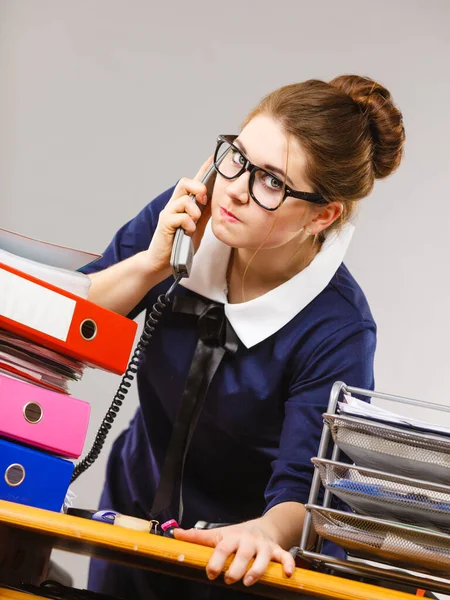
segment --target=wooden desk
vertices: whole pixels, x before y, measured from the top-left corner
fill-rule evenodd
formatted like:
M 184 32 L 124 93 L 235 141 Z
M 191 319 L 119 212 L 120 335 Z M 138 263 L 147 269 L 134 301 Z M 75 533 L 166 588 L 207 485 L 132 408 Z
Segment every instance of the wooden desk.
M 49 600 L 39 596 L 33 595 L 35 596 L 30 596 L 30 594 L 7 589 L 0 587 L 0 600 Z
M 27 547 L 47 546 L 118 562 L 136 567 L 153 570 L 207 582 L 205 567 L 212 552 L 210 548 L 154 535 L 125 529 L 93 521 L 7 502 L 0 500 L 0 526 L 12 541 L 14 536 L 25 536 Z M 234 586 L 273 598 L 295 598 L 301 600 L 316 598 L 336 600 L 412 600 L 414 596 L 400 592 L 298 568 L 290 578 L 283 575 L 281 564 L 271 563 L 260 583 L 248 588 L 240 584 Z M 31 596 L 0 588 L 0 599 L 17 600 L 28 600 Z M 224 585 L 222 579 L 217 585 Z

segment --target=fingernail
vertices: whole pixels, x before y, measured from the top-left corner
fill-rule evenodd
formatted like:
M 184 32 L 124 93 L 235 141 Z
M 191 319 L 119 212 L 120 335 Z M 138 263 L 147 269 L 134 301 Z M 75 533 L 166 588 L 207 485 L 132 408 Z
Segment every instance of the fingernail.
M 207 572 L 207 575 L 208 579 L 212 580 L 213 578 L 214 580 L 215 576 L 213 573 L 209 572 Z
M 254 582 L 254 578 L 251 576 L 246 576 L 243 581 L 244 585 L 249 586 Z
M 286 570 L 286 574 L 287 576 L 291 576 L 292 575 L 294 571 L 292 567 L 288 567 Z

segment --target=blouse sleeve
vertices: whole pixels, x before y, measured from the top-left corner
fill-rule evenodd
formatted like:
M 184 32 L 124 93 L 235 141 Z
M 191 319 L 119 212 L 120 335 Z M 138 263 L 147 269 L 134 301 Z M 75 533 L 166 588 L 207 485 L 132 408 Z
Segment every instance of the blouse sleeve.
M 279 503 L 291 501 L 307 503 L 314 468 L 310 460 L 317 455 L 323 424 L 322 415 L 326 410 L 332 385 L 338 380 L 353 386 L 372 390 L 374 385 L 373 367 L 376 339 L 376 328 L 373 321 L 364 321 L 345 326 L 329 336 L 311 354 L 305 367 L 293 377 L 289 391 L 289 396 L 285 402 L 285 411 L 278 456 L 272 465 L 272 475 L 265 491 L 266 507 L 265 512 Z
M 174 186 L 162 193 L 141 210 L 139 214 L 119 229 L 99 260 L 93 262 L 80 269 L 83 273 L 88 274 L 95 273 L 132 256 L 139 252 L 147 249 L 150 243 L 157 226 L 159 215 L 168 202 L 174 192 Z M 144 297 L 140 303 L 134 308 L 128 316 L 133 319 L 146 307 L 146 298 Z

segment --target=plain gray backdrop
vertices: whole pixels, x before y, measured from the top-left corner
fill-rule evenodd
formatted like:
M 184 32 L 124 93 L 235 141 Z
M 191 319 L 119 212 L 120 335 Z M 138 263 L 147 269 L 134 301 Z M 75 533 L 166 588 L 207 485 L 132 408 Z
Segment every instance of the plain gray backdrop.
M 216 134 L 238 132 L 240 122 L 262 95 L 283 84 L 313 78 L 328 80 L 344 72 L 372 76 L 390 89 L 404 116 L 407 138 L 405 158 L 397 174 L 377 184 L 371 197 L 362 202 L 355 235 L 346 262 L 366 293 L 379 327 L 376 378 L 378 390 L 449 404 L 450 375 L 448 342 L 450 337 L 449 303 L 450 137 L 449 99 L 450 7 L 449 0 L 323 0 L 319 2 L 296 0 L 228 0 L 220 3 L 206 0 L 155 2 L 143 0 L 0 0 L 0 174 L 1 226 L 41 239 L 101 252 L 118 229 L 158 193 L 175 183 L 180 176 L 192 176 L 213 151 Z M 88 448 L 120 378 L 94 369 L 71 392 L 92 404 Z M 109 443 L 95 466 L 73 486 L 79 506 L 96 507 L 101 489 Z M 71 570 L 79 587 L 86 583 L 87 558 L 57 552 L 57 561 Z M 125 428 L 137 404 L 134 389 L 117 420 L 110 442 Z M 430 412 L 415 413 L 430 420 L 439 420 Z

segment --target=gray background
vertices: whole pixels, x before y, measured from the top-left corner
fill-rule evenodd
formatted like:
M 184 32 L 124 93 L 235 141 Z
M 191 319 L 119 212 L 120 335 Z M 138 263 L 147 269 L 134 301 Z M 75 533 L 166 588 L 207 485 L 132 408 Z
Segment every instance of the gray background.
M 151 198 L 183 176 L 191 176 L 212 151 L 216 134 L 237 131 L 241 120 L 262 95 L 280 85 L 310 78 L 330 79 L 343 72 L 373 76 L 390 89 L 403 112 L 407 133 L 406 155 L 399 172 L 391 178 L 377 184 L 372 196 L 363 202 L 347 263 L 366 292 L 379 327 L 379 342 L 376 363 L 377 389 L 448 404 L 450 383 L 448 342 L 450 335 L 448 300 L 450 289 L 448 267 L 450 244 L 447 233 L 450 214 L 449 191 L 450 6 L 448 0 L 310 1 L 294 0 L 155 2 L 141 0 L 0 0 L 0 178 L 1 226 L 46 240 L 101 252 L 119 226 L 135 215 Z M 93 404 L 88 448 L 120 378 L 93 370 L 71 392 Z M 98 463 L 74 485 L 78 505 L 95 508 L 101 491 L 107 449 Z M 86 584 L 87 559 L 58 552 L 58 561 L 73 571 L 76 586 Z M 134 391 L 121 412 L 112 437 L 127 425 L 137 403 Z M 418 412 L 430 420 L 437 417 Z

